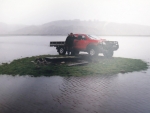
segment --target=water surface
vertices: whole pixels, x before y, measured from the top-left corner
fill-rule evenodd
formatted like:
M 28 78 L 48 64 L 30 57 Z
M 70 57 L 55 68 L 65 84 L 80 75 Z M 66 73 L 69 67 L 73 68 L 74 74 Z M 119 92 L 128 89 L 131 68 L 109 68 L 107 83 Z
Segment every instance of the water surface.
M 149 70 L 138 72 L 129 73 L 123 74 L 118 74 L 109 76 L 97 75 L 93 76 L 75 77 L 61 77 L 57 75 L 50 77 L 31 77 L 27 75 L 23 76 L 0 75 L 0 113 L 38 113 L 88 113 L 149 113 L 150 111 L 150 68 Z M 7 36 L 5 37 L 0 37 L 0 63 L 11 62 L 12 60 L 24 57 L 28 57 L 37 55 L 50 54 L 57 54 L 55 47 L 49 47 L 49 42 L 53 40 L 65 40 L 65 37 L 61 36 Z M 149 45 L 150 40 L 149 37 L 107 37 L 103 37 L 110 40 L 115 40 L 119 41 L 120 46 L 119 50 L 115 52 L 114 57 L 121 57 L 134 58 L 141 59 L 147 62 L 150 62 Z

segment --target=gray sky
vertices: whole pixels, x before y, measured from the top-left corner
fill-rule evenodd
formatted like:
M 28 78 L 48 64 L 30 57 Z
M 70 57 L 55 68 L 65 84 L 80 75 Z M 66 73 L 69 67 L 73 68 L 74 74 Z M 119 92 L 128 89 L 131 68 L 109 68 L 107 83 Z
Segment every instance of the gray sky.
M 57 20 L 71 20 L 75 19 L 86 20 L 97 20 L 110 22 L 127 23 L 132 23 L 146 25 L 150 25 L 150 0 L 0 0 L 0 22 L 3 22 L 9 24 L 17 24 L 38 25 Z

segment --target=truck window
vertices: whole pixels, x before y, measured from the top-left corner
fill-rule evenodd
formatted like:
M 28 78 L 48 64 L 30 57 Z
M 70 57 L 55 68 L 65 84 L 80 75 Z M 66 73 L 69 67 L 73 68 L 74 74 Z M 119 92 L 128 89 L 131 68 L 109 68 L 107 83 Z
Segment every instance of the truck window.
M 82 39 L 86 40 L 85 36 L 82 36 Z
M 86 35 L 91 39 L 97 39 L 97 40 L 101 38 L 98 37 L 93 35 Z
M 81 35 L 79 35 L 78 38 L 80 40 L 86 40 L 85 36 Z

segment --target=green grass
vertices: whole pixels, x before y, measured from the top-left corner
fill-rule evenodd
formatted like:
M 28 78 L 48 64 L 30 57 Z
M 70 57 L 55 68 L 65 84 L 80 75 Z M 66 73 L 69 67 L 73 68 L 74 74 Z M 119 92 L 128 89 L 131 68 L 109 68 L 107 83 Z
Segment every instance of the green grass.
M 121 73 L 125 73 L 129 72 L 145 70 L 149 68 L 148 67 L 147 63 L 139 59 L 120 58 L 115 57 L 108 59 L 102 58 L 98 59 L 95 61 L 83 66 L 73 66 L 69 67 L 67 64 L 67 62 L 63 64 L 57 63 L 56 64 L 52 63 L 47 65 L 36 65 L 30 61 L 34 61 L 37 57 L 43 57 L 41 58 L 50 57 L 50 55 L 42 55 L 40 56 L 36 56 L 24 58 L 12 61 L 10 64 L 4 63 L 1 65 L 0 66 L 0 74 L 15 75 L 24 75 L 39 76 L 51 76 L 55 75 L 64 76 L 76 76 L 95 75 L 111 75 Z

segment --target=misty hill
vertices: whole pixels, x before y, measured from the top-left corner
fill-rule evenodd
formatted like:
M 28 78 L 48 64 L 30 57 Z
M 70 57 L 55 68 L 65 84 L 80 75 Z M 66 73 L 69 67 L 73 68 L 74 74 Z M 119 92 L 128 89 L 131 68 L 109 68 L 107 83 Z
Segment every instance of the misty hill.
M 0 34 L 7 34 L 8 33 L 7 28 L 7 24 L 3 23 L 0 22 Z
M 10 25 L 0 22 L 0 35 L 7 34 L 13 34 L 13 32 L 23 28 L 27 26 L 23 25 Z
M 70 32 L 77 33 L 83 33 L 99 35 L 150 35 L 150 26 L 145 26 L 133 24 L 123 24 L 115 23 L 109 22 L 111 23 L 99 21 L 89 21 L 71 20 L 61 20 L 59 21 L 55 21 L 44 24 L 43 25 L 35 26 L 34 25 L 30 26 L 23 27 L 18 29 L 18 26 L 17 29 L 12 30 L 8 32 L 8 29 L 7 29 L 4 24 L 1 30 L 0 28 L 0 34 L 20 35 L 66 35 L 70 33 Z

